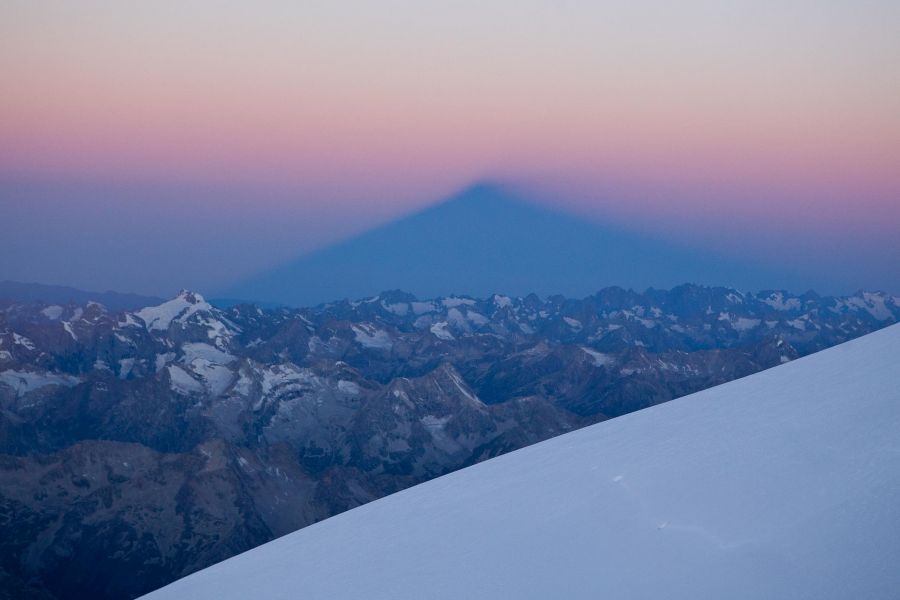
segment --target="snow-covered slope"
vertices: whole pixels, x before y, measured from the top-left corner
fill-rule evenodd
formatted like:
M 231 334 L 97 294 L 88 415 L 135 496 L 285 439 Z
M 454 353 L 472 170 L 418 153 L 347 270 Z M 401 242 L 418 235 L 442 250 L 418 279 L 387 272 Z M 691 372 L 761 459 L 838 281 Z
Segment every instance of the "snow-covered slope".
M 155 600 L 174 598 L 456 598 L 791 598 L 898 598 L 900 582 L 900 324 L 747 378 L 550 440 L 415 487 L 332 518 L 187 577 L 148 596 Z

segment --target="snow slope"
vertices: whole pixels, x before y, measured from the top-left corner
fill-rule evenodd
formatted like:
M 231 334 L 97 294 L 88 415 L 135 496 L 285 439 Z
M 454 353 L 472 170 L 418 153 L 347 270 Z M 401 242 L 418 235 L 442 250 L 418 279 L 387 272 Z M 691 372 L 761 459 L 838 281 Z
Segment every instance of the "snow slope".
M 439 598 L 662 598 L 873 599 L 900 596 L 900 327 L 896 325 L 839 346 L 746 378 L 556 438 L 426 483 L 339 515 L 187 577 L 147 596 L 155 600 L 182 598 L 379 598 L 402 599 Z

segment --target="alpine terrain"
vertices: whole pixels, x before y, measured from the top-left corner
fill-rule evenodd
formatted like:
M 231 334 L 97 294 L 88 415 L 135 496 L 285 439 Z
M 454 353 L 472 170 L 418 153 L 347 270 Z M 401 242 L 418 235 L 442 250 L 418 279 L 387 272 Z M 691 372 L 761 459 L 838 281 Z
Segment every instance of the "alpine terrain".
M 900 371 L 900 326 L 894 326 L 782 366 L 526 448 L 418 486 L 340 515 L 187 577 L 149 596 L 147 600 L 275 598 L 492 599 L 498 598 L 773 599 L 894 599 L 900 589 Z
M 510 296 L 419 298 L 397 291 L 305 309 L 265 309 L 245 304 L 220 310 L 192 291 L 138 310 L 113 311 L 98 303 L 3 302 L 0 308 L 0 588 L 12 598 L 129 598 L 145 593 L 212 564 L 333 515 L 453 471 L 548 438 L 767 369 L 890 325 L 900 320 L 900 298 L 868 291 L 847 297 L 797 296 L 778 291 L 743 293 L 733 289 L 683 285 L 667 291 L 608 288 L 585 298 Z M 658 435 L 697 436 L 697 428 L 740 437 L 740 420 L 726 427 L 703 411 L 676 412 L 648 434 L 606 439 L 625 424 L 590 431 L 600 445 L 583 457 L 602 469 L 617 469 L 626 454 L 636 460 L 665 446 L 675 457 L 691 448 Z M 779 427 L 792 398 L 778 395 L 742 403 L 766 427 Z M 740 462 L 746 452 L 772 454 L 765 446 L 718 447 L 698 436 L 695 443 L 733 461 L 734 477 L 746 477 Z M 628 480 L 615 490 L 633 490 L 633 503 L 650 502 L 648 515 L 684 528 L 695 526 L 685 515 L 657 511 L 641 486 Z M 572 456 L 551 460 L 532 453 L 548 484 L 579 464 Z M 865 401 L 847 397 L 847 426 L 869 417 Z M 797 434 L 830 414 L 804 404 Z M 605 497 L 571 494 L 571 499 L 617 515 Z M 551 527 L 575 508 L 562 504 L 532 526 Z M 816 465 L 833 458 L 812 450 L 785 460 Z M 663 463 L 688 480 L 691 457 Z M 750 533 L 713 530 L 724 545 L 737 543 Z M 453 494 L 447 515 L 463 518 L 465 502 Z M 524 479 L 522 495 L 509 502 L 531 507 Z M 756 497 L 762 510 L 779 500 L 775 489 L 767 501 Z M 521 522 L 512 529 L 526 541 L 531 533 Z M 763 547 L 759 561 L 780 563 Z M 785 482 L 777 471 L 757 481 Z M 569 572 L 547 580 L 577 582 Z M 518 553 L 518 544 L 510 544 L 503 554 Z M 597 569 L 610 559 L 599 554 Z M 472 523 L 491 524 L 474 514 Z M 842 348 L 824 356 L 844 356 Z M 471 502 L 491 502 L 478 494 Z

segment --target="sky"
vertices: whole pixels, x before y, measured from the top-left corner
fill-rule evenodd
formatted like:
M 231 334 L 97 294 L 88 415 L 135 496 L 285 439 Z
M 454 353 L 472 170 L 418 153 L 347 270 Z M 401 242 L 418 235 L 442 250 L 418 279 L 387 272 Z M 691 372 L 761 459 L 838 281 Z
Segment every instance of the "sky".
M 889 1 L 624 2 L 499 0 L 345 2 L 291 1 L 69 2 L 0 0 L 0 278 L 167 295 L 180 288 L 215 288 L 433 203 L 478 180 L 513 182 L 550 205 L 695 246 L 769 261 L 788 260 L 834 276 L 836 287 L 900 289 L 900 3 Z

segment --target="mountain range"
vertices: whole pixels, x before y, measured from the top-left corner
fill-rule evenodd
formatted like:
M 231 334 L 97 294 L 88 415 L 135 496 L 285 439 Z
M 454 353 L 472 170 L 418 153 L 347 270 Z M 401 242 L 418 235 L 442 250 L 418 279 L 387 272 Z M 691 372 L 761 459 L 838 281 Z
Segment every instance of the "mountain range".
M 97 302 L 111 310 L 134 310 L 145 306 L 162 303 L 163 299 L 158 297 L 112 291 L 98 292 L 82 290 L 73 287 L 11 281 L 0 281 L 0 300 L 10 303 L 21 302 L 27 303 L 34 302 L 40 302 L 48 304 L 84 304 L 90 302 Z
M 0 590 L 15 598 L 131 598 L 287 533 L 394 492 L 536 442 L 763 370 L 876 330 L 900 320 L 900 298 L 870 291 L 840 298 L 772 291 L 748 294 L 730 288 L 683 285 L 666 291 L 607 288 L 584 298 L 494 295 L 478 298 L 458 295 L 424 299 L 399 291 L 301 309 L 266 309 L 246 304 L 220 309 L 188 290 L 168 301 L 134 310 L 114 311 L 98 303 L 0 302 L 0 515 Z

